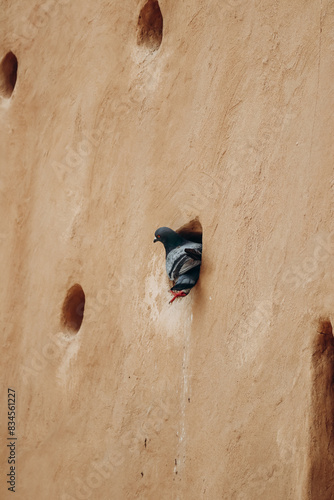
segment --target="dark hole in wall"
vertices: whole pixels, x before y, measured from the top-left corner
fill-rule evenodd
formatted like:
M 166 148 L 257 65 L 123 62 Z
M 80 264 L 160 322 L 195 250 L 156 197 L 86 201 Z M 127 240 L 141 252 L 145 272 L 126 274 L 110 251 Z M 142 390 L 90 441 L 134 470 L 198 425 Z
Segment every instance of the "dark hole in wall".
M 17 75 L 18 63 L 16 56 L 10 50 L 6 55 L 1 61 L 0 74 L 0 90 L 3 97 L 9 98 L 12 94 L 16 84 L 17 79 Z
M 149 49 L 153 51 L 157 50 L 160 46 L 162 41 L 163 31 L 163 19 L 158 1 L 156 0 L 148 0 L 143 7 L 140 12 L 138 20 L 137 37 L 137 41 L 138 45 L 144 45 Z
M 202 243 L 202 236 L 203 232 L 202 230 L 202 226 L 198 219 L 197 218 L 192 220 L 175 231 L 183 237 L 191 241 L 193 241 L 197 243 Z
M 85 296 L 84 292 L 82 288 L 79 284 L 74 284 L 68 291 L 63 304 L 62 313 L 62 325 L 68 330 L 73 333 L 77 333 L 81 326 L 83 320 L 85 303 Z
M 317 342 L 319 344 L 324 344 L 325 347 L 332 338 L 333 340 L 333 333 L 332 326 L 331 322 L 327 319 L 321 319 L 320 321 L 319 319 L 319 324 L 318 333 L 325 335 L 324 339 L 318 339 Z
M 320 318 L 313 346 L 312 367 L 312 408 L 311 431 L 310 463 L 309 486 L 311 499 L 333 500 L 334 496 L 334 442 L 334 344 L 333 331 L 331 321 L 327 318 Z

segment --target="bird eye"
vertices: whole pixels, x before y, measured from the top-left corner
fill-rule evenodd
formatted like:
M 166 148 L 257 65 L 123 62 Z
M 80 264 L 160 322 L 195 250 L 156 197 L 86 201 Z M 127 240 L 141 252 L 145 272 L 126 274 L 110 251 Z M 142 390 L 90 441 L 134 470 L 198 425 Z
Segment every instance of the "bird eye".
M 159 235 L 156 236 L 159 238 L 161 238 L 161 236 Z

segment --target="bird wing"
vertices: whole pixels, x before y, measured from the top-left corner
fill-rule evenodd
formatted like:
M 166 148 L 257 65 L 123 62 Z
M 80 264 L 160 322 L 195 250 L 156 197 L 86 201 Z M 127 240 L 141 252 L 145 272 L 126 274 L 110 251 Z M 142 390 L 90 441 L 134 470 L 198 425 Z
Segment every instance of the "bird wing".
M 200 260 L 196 260 L 188 256 L 185 257 L 185 258 L 176 269 L 179 272 L 177 273 L 179 276 L 186 273 L 193 268 L 201 265 L 201 261 Z
M 176 281 L 179 276 L 185 274 L 193 268 L 201 265 L 201 253 L 202 247 L 199 243 L 195 245 L 197 246 L 191 247 L 187 243 L 187 246 L 181 246 L 176 248 L 170 252 L 167 257 L 166 264 L 166 268 L 168 276 L 171 280 Z
M 195 260 L 200 260 L 201 262 L 202 254 L 202 249 L 194 248 L 185 248 L 184 250 L 187 255 L 191 257 Z
M 194 287 L 199 277 L 200 270 L 199 266 L 198 266 L 184 274 L 180 275 L 177 279 L 174 285 L 171 289 L 173 291 L 189 290 L 193 287 Z

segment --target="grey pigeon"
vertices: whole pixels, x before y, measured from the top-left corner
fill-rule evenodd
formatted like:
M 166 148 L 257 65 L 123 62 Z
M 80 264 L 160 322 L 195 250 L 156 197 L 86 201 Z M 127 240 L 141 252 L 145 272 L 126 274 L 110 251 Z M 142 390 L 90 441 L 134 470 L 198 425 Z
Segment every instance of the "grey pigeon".
M 167 227 L 162 227 L 156 230 L 154 242 L 160 241 L 164 245 L 166 252 L 166 268 L 167 274 L 170 280 L 174 281 L 174 286 L 169 290 L 174 296 L 170 302 L 171 303 L 178 297 L 185 297 L 195 285 L 199 277 L 202 253 L 202 244 L 187 240 L 171 229 Z

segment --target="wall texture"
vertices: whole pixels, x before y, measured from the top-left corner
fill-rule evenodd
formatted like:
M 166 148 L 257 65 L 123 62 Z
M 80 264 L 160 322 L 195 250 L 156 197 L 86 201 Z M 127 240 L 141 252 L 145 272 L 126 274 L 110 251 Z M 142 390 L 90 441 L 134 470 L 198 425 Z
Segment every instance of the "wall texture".
M 145 1 L 41 0 L 1 1 L 0 60 L 11 50 L 18 62 L 16 85 L 13 79 L 14 66 L 2 63 L 0 89 L 1 310 L 3 330 L 1 336 L 1 498 L 13 498 L 8 490 L 7 387 L 16 390 L 16 499 L 110 499 L 191 500 L 328 499 L 334 498 L 333 335 L 334 230 L 333 209 L 334 1 L 160 0 L 163 32 L 155 5 L 149 4 L 138 18 Z M 176 229 L 196 219 L 202 224 L 204 252 L 200 281 L 190 295 L 169 305 L 168 281 L 165 273 L 163 247 L 152 243 L 156 227 L 165 225 Z M 79 332 L 62 306 L 70 288 L 79 283 L 85 295 L 84 317 Z

